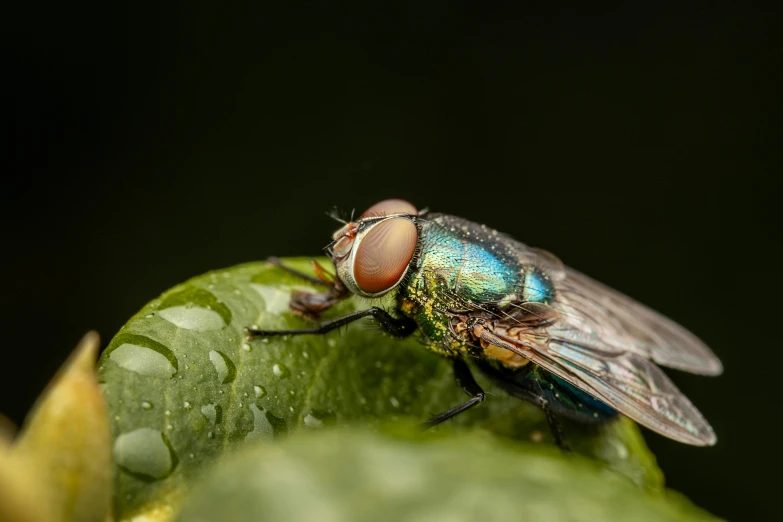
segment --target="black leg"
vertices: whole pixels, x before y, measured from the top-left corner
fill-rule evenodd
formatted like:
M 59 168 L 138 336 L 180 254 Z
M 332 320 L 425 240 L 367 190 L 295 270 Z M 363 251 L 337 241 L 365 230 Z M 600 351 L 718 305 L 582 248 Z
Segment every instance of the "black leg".
M 538 377 L 531 377 L 531 364 L 519 370 L 513 370 L 493 367 L 478 360 L 478 367 L 497 384 L 513 396 L 537 404 L 544 411 L 548 424 L 556 445 L 564 451 L 570 450 L 564 439 L 557 414 L 566 415 L 567 411 L 558 410 L 550 403 Z
M 326 286 L 331 286 L 331 284 L 319 278 L 293 268 L 283 264 L 278 257 L 268 257 L 267 262 L 280 268 L 285 271 L 310 282 L 317 285 Z
M 546 399 L 541 398 L 539 403 L 545 414 L 551 432 L 555 441 L 555 443 L 562 451 L 570 451 L 570 447 L 565 443 L 560 424 L 553 409 L 550 407 L 549 403 Z
M 475 380 L 467 364 L 461 359 L 455 359 L 453 362 L 453 369 L 456 381 L 466 394 L 472 396 L 469 400 L 465 402 L 440 413 L 422 423 L 422 427 L 427 428 L 435 426 L 463 412 L 484 401 L 485 397 L 485 393 Z
M 406 337 L 410 335 L 415 331 L 417 324 L 412 319 L 405 317 L 399 319 L 392 316 L 383 309 L 376 307 L 372 307 L 368 309 L 356 311 L 342 317 L 320 323 L 317 327 L 312 328 L 289 330 L 258 330 L 245 328 L 246 334 L 250 337 L 266 337 L 286 335 L 323 334 L 365 317 L 371 316 L 375 318 L 384 330 L 388 333 L 396 337 Z

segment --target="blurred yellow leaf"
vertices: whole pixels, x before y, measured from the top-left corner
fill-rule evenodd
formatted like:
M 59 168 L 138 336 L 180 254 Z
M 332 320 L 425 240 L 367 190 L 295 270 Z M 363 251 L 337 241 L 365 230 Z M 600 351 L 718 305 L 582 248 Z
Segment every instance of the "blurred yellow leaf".
M 49 504 L 42 499 L 35 478 L 31 474 L 26 466 L 11 454 L 10 439 L 6 438 L 7 433 L 4 428 L 0 439 L 0 519 L 4 522 L 47 522 L 51 520 L 47 509 Z M 3 421 L 3 427 L 11 426 Z
M 16 427 L 12 421 L 0 413 L 0 447 L 4 448 L 10 445 L 17 431 Z
M 94 368 L 99 348 L 98 334 L 90 331 L 81 341 L 70 358 L 64 365 L 37 402 L 25 423 L 10 456 L 17 470 L 24 470 L 18 475 L 31 482 L 24 492 L 36 496 L 46 504 L 52 521 L 104 522 L 108 517 L 111 494 L 112 472 L 110 448 L 110 435 L 106 408 L 97 380 Z M 17 520 L 39 520 L 21 518 Z

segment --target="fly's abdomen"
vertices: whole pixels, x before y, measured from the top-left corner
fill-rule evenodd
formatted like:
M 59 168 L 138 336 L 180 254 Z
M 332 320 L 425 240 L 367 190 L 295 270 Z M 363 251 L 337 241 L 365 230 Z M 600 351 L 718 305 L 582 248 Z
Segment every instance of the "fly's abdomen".
M 520 295 L 522 302 L 535 302 L 548 303 L 554 298 L 555 294 L 554 286 L 548 275 L 535 267 L 528 266 L 522 269 L 522 282 Z
M 617 411 L 599 400 L 582 391 L 565 381 L 533 364 L 515 369 L 485 362 L 479 362 L 479 368 L 510 394 L 518 398 L 538 404 L 545 400 L 547 406 L 566 418 L 585 423 L 603 422 L 616 417 Z
M 582 391 L 560 378 L 537 367 L 535 372 L 541 386 L 543 395 L 555 411 L 566 417 L 582 422 L 601 421 L 615 417 L 618 412 L 601 401 Z

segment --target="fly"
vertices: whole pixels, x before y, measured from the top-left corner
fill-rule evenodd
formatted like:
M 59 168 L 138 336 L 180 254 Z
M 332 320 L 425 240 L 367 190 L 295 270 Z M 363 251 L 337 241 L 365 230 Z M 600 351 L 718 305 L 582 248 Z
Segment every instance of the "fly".
M 626 296 L 566 266 L 548 252 L 525 245 L 504 234 L 461 218 L 417 209 L 407 201 L 392 198 L 376 204 L 335 232 L 325 251 L 335 266 L 336 277 L 314 264 L 317 278 L 279 264 L 282 268 L 326 287 L 324 293 L 293 292 L 290 307 L 306 318 L 315 319 L 334 304 L 353 295 L 369 298 L 393 297 L 396 304 L 391 312 L 375 306 L 301 330 L 246 330 L 250 338 L 283 335 L 322 334 L 365 317 L 373 317 L 386 332 L 402 339 L 420 330 L 428 349 L 452 361 L 455 378 L 470 399 L 428 419 L 424 426 L 435 426 L 485 401 L 485 394 L 474 378 L 466 361 L 470 361 L 513 396 L 536 403 L 544 410 L 557 445 L 565 447 L 557 420 L 559 416 L 583 422 L 603 422 L 622 414 L 667 437 L 688 444 L 704 446 L 716 443 L 715 431 L 657 365 L 704 375 L 719 375 L 722 371 L 721 362 L 702 341 L 678 324 Z

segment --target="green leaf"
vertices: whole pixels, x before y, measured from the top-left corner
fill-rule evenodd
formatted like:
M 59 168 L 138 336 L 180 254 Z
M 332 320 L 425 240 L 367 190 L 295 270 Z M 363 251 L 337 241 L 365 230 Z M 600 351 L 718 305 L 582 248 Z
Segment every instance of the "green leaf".
M 651 493 L 636 487 L 616 474 L 608 473 L 594 462 L 575 456 L 565 458 L 554 448 L 529 444 L 510 445 L 490 436 L 460 435 L 436 442 L 395 438 L 367 432 L 342 431 L 297 435 L 278 445 L 258 445 L 242 451 L 212 473 L 203 485 L 194 493 L 177 520 L 181 522 L 235 522 L 300 520 L 375 521 L 417 520 L 422 521 L 494 521 L 523 520 L 555 522 L 623 521 L 627 522 L 716 520 L 680 497 Z
M 99 363 L 99 373 L 112 417 L 113 451 L 116 464 L 115 513 L 119 520 L 143 513 L 152 519 L 168 519 L 199 474 L 234 449 L 247 444 L 267 444 L 292 432 L 316 430 L 325 426 L 355 423 L 376 427 L 382 420 L 411 425 L 466 400 L 454 381 L 449 363 L 428 351 L 417 339 L 399 340 L 389 338 L 366 321 L 326 335 L 246 341 L 242 328 L 253 325 L 269 329 L 307 327 L 308 322 L 291 314 L 287 304 L 292 290 L 310 288 L 304 281 L 260 261 L 202 275 L 174 288 L 146 306 L 124 326 L 105 351 Z M 635 424 L 625 419 L 599 428 L 566 424 L 563 431 L 576 452 L 601 461 L 648 489 L 659 489 L 663 479 Z M 482 431 L 517 441 L 541 440 L 546 447 L 552 442 L 543 413 L 536 407 L 513 398 L 478 376 L 489 396 L 482 405 L 425 434 L 434 440 L 463 432 Z M 329 312 L 327 317 L 335 317 L 368 305 L 360 300 L 348 300 Z M 310 268 L 306 259 L 286 261 L 306 271 Z

